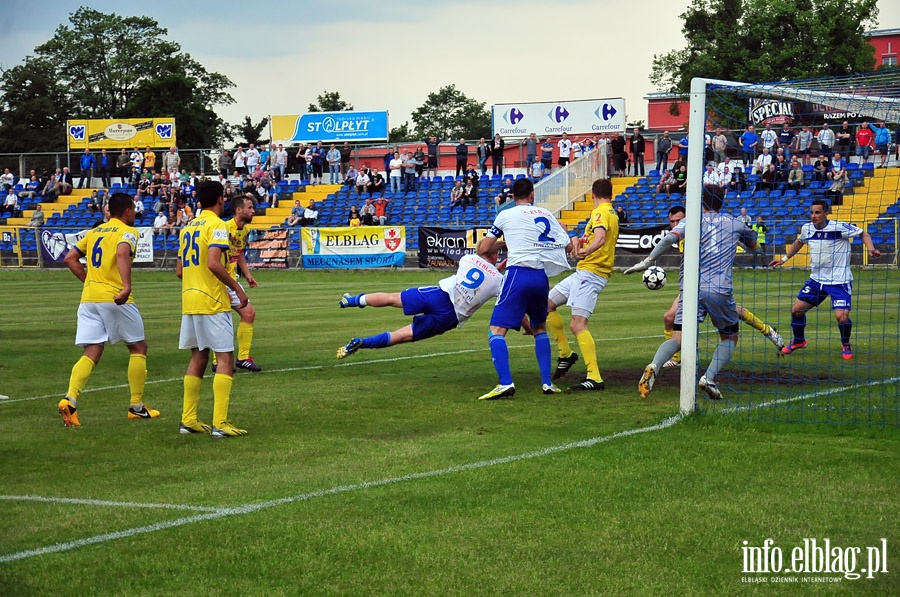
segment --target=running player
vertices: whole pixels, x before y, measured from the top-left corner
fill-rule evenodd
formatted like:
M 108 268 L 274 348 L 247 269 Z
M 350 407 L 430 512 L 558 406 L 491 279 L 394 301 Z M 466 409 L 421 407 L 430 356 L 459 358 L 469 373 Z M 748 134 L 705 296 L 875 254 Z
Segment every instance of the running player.
M 80 426 L 76 403 L 95 366 L 99 363 L 106 343 L 114 344 L 121 340 L 125 342 L 130 354 L 127 376 L 132 396 L 127 413 L 129 419 L 146 419 L 159 417 L 159 411 L 148 408 L 142 403 L 147 373 L 146 364 L 147 346 L 142 318 L 132 296 L 131 267 L 137 244 L 138 234 L 133 225 L 135 220 L 134 201 L 127 193 L 113 193 L 108 202 L 110 221 L 92 229 L 66 254 L 65 263 L 72 272 L 84 284 L 77 317 L 76 345 L 83 347 L 83 355 L 72 368 L 68 390 L 65 397 L 57 405 L 65 426 Z M 86 256 L 86 268 L 79 260 Z

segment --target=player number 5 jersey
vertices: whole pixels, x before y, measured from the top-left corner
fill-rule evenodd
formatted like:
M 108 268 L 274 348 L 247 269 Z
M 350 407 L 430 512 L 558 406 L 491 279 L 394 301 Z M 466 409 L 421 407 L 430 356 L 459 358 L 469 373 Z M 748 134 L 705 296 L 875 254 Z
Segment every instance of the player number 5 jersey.
M 477 309 L 490 299 L 499 295 L 503 277 L 493 264 L 473 253 L 462 257 L 460 261 L 456 275 L 443 279 L 438 283 L 441 289 L 448 293 L 454 304 L 460 328 Z
M 851 239 L 862 234 L 862 229 L 852 224 L 827 219 L 825 226 L 821 229 L 817 229 L 812 223 L 807 223 L 802 226 L 799 240 L 809 246 L 809 251 L 811 270 L 811 278 L 823 284 L 836 285 L 851 282 L 853 278 L 850 268 Z

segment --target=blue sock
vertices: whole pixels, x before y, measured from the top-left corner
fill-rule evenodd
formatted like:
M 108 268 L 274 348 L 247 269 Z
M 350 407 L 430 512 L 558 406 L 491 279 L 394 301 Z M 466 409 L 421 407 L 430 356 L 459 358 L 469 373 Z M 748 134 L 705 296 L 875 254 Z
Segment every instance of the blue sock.
M 508 347 L 505 336 L 499 335 L 491 335 L 489 339 L 489 344 L 493 363 L 499 379 L 499 384 L 504 385 L 509 385 L 513 383 L 510 367 Z
M 548 385 L 552 384 L 551 375 L 551 362 L 552 358 L 551 347 L 548 335 L 545 331 L 535 335 L 535 352 L 538 362 L 542 384 Z
M 390 345 L 390 332 L 384 332 L 380 334 L 362 339 L 362 347 L 372 349 L 383 348 Z
M 806 316 L 805 313 L 796 318 L 792 316 L 791 325 L 794 340 L 797 342 L 802 342 L 805 337 Z
M 847 322 L 843 324 L 837 324 L 840 332 L 842 344 L 849 344 L 851 335 L 852 321 L 848 318 Z

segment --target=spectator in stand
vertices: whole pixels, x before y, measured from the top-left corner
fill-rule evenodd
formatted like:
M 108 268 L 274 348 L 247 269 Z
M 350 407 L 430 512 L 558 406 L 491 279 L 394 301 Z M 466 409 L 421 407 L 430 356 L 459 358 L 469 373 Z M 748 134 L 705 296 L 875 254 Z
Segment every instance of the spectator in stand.
M 18 217 L 19 211 L 18 203 L 18 198 L 13 189 L 9 189 L 8 193 L 2 207 L 2 214 L 9 214 L 13 217 Z
M 718 164 L 724 163 L 726 159 L 727 143 L 727 138 L 722 129 L 717 127 L 716 132 L 711 141 L 711 147 L 713 154 L 714 161 Z
M 541 150 L 541 162 L 543 166 L 543 172 L 548 173 L 551 171 L 552 163 L 553 145 L 548 137 L 545 137 L 542 141 L 540 148 Z
M 752 222 L 752 218 L 748 213 L 746 208 L 742 207 L 740 211 L 740 215 L 736 219 L 744 224 L 749 227 Z
M 234 167 L 236 172 L 242 175 L 247 173 L 247 154 L 244 150 L 242 145 L 238 145 L 234 153 L 233 158 Z
M 133 173 L 136 168 L 139 172 L 143 170 L 144 156 L 137 147 L 135 147 L 129 157 L 130 165 L 131 163 L 130 172 L 130 176 L 133 177 Z
M 171 173 L 177 173 L 181 165 L 181 159 L 176 147 L 172 146 L 162 157 L 162 166 L 165 172 Z
M 473 164 L 469 164 L 465 173 L 464 174 L 464 185 L 466 180 L 471 179 L 472 183 L 476 189 L 479 185 L 479 176 Z
M 165 227 L 167 221 L 167 217 L 165 211 L 159 211 L 156 216 L 153 223 L 153 229 L 154 235 L 164 235 L 167 231 Z
M 383 170 L 389 177 L 390 171 L 390 164 L 394 157 L 396 153 L 399 153 L 397 147 L 389 147 L 387 153 L 384 155 L 383 160 L 384 167 Z
M 462 202 L 464 211 L 467 206 L 473 206 L 477 204 L 478 194 L 477 177 L 469 176 L 466 179 L 466 183 L 463 189 L 463 198 Z
M 787 180 L 787 188 L 798 192 L 802 189 L 804 181 L 804 173 L 801 165 L 796 155 L 792 160 L 791 167 Z
M 61 172 L 58 168 L 57 170 L 57 174 L 50 178 L 45 184 L 41 194 L 45 197 L 48 202 L 55 202 L 60 194 L 60 189 L 61 189 L 59 180 Z
M 786 183 L 790 169 L 790 164 L 782 153 L 779 153 L 773 163 L 776 171 L 776 182 L 781 183 Z
M 675 182 L 671 191 L 684 194 L 686 192 L 687 178 L 687 165 L 681 165 L 674 173 L 675 178 Z
M 421 145 L 417 146 L 417 147 L 413 157 L 415 161 L 416 165 L 415 171 L 416 177 L 422 177 L 424 169 L 426 163 L 427 157 L 423 150 Z
M 778 134 L 771 128 L 771 124 L 767 123 L 764 129 L 760 134 L 760 144 L 762 149 L 768 149 L 770 154 L 774 155 L 775 154 L 778 138 Z
M 38 203 L 35 207 L 35 209 L 31 215 L 28 226 L 34 228 L 39 228 L 44 225 L 45 221 L 45 214 L 42 208 L 42 204 Z
M 628 224 L 628 216 L 626 211 L 622 205 L 618 205 L 616 209 L 616 214 L 620 224 Z
M 318 141 L 315 147 L 311 151 L 312 177 L 313 175 L 312 184 L 323 185 L 323 167 L 326 161 L 327 152 L 324 147 L 322 141 Z
M 100 175 L 103 187 L 108 189 L 111 185 L 111 174 L 114 167 L 114 158 L 108 154 L 106 149 L 102 149 L 100 154 L 97 158 L 97 168 Z
M 306 172 L 306 153 L 307 147 L 302 143 L 300 143 L 296 152 L 295 157 L 298 163 L 298 171 L 300 181 L 307 179 Z
M 374 219 L 375 224 L 383 226 L 387 223 L 388 218 L 386 212 L 388 204 L 390 203 L 390 199 L 382 196 L 373 200 L 375 210 Z
M 678 147 L 679 159 L 680 160 L 687 164 L 688 158 L 688 153 L 689 135 L 685 134 L 674 146 Z M 676 172 L 676 178 L 678 175 L 677 170 Z
M 452 212 L 455 207 L 462 205 L 464 210 L 463 197 L 464 190 L 461 180 L 456 180 L 453 187 L 450 192 L 450 198 L 449 211 Z
M 34 199 L 41 191 L 41 185 L 38 177 L 34 174 L 32 174 L 24 189 L 18 193 L 18 197 L 25 199 Z
M 809 165 L 810 163 L 810 157 L 813 134 L 808 125 L 804 125 L 799 133 L 795 137 L 795 143 L 794 152 L 802 157 L 803 163 Z
M 479 167 L 482 175 L 486 174 L 488 157 L 491 155 L 489 146 L 485 141 L 484 137 L 481 137 L 476 147 L 476 156 L 478 160 Z
M 350 162 L 352 155 L 352 149 L 347 141 L 345 141 L 339 150 L 340 154 L 340 169 L 341 175 L 346 181 L 346 176 L 350 168 Z
M 561 168 L 567 166 L 570 158 L 572 144 L 568 137 L 567 133 L 563 132 L 561 139 L 556 143 L 559 150 L 558 164 Z M 623 140 L 623 153 L 624 151 L 624 138 Z
M 835 150 L 845 157 L 849 160 L 852 153 L 851 154 L 853 140 L 855 139 L 855 131 L 848 121 L 844 120 L 839 128 L 835 132 Z
M 740 138 L 743 155 L 744 168 L 750 165 L 755 161 L 756 149 L 759 143 L 759 138 L 755 131 L 754 125 L 749 124 Z
M 156 155 L 149 146 L 145 148 L 144 155 L 143 168 L 148 170 L 149 172 L 154 173 L 156 172 L 155 165 Z
M 88 207 L 89 211 L 95 214 L 101 212 L 103 206 L 103 202 L 99 195 L 98 191 L 94 190 L 89 198 Z
M 0 177 L 0 191 L 6 192 L 10 189 L 14 188 L 15 182 L 15 176 L 11 172 L 9 168 L 5 168 L 3 173 Z
M 439 146 L 442 140 L 432 136 L 427 139 L 422 141 L 426 144 L 428 160 L 427 163 L 427 168 L 428 176 L 432 177 L 437 173 L 438 163 L 438 157 Z
M 860 164 L 867 163 L 869 155 L 871 150 L 871 146 L 874 140 L 874 134 L 867 121 L 863 121 L 856 133 L 856 140 L 857 144 L 856 149 L 856 154 L 860 159 Z
M 845 185 L 848 179 L 848 175 L 846 169 L 846 163 L 842 158 L 840 152 L 835 152 L 831 164 L 831 169 L 828 174 L 831 184 L 825 195 L 832 196 L 832 205 L 840 205 Z
M 724 166 L 722 170 L 718 173 L 721 181 L 721 186 L 727 190 L 731 188 L 732 177 L 731 168 L 728 166 Z
M 393 193 L 397 193 L 401 192 L 401 183 L 403 179 L 403 159 L 401 158 L 399 153 L 395 152 L 392 158 L 388 164 L 389 177 L 391 190 Z
M 300 221 L 301 226 L 317 226 L 319 213 L 315 201 L 311 198 L 308 205 L 303 211 L 302 217 Z
M 614 170 L 616 175 L 621 176 L 625 176 L 626 164 L 627 157 L 626 150 L 626 141 L 622 133 L 623 132 L 618 132 L 615 137 L 610 143 L 610 149 L 612 149 Z
M 719 172 L 720 176 L 724 176 L 725 171 L 733 172 L 734 166 L 732 163 L 730 158 L 726 156 L 724 160 L 716 166 L 717 171 Z
M 78 188 L 90 188 L 91 186 L 93 174 L 96 164 L 95 158 L 89 148 L 86 148 L 80 160 L 80 174 L 81 176 Z
M 490 150 L 492 169 L 492 174 L 497 175 L 502 175 L 503 171 L 503 164 L 505 148 L 505 142 L 501 137 L 499 133 L 496 133 L 491 143 Z
M 279 144 L 272 154 L 271 159 L 273 165 L 272 169 L 274 172 L 276 182 L 283 180 L 286 176 L 288 157 L 288 153 L 284 148 L 283 144 Z
M 371 194 L 384 192 L 385 187 L 385 182 L 383 176 L 379 172 L 377 168 L 373 168 L 369 178 L 369 183 L 367 186 L 368 192 Z
M 227 177 L 229 172 L 231 172 L 233 167 L 233 160 L 229 150 L 225 149 L 222 153 L 218 158 L 217 163 L 217 167 L 218 171 L 222 177 Z
M 373 198 L 368 198 L 360 211 L 362 225 L 367 226 L 371 226 L 375 224 L 375 215 L 376 213 Z
M 656 144 L 656 149 L 657 159 L 656 170 L 661 173 L 668 169 L 668 157 L 672 147 L 672 142 L 668 131 L 664 131 L 662 137 L 657 137 Z
M 536 182 L 540 180 L 546 172 L 543 162 L 539 160 L 535 160 L 529 170 L 528 174 L 532 181 Z
M 571 160 L 575 161 L 582 157 L 585 151 L 584 144 L 576 139 L 573 139 L 572 143 L 571 156 Z
M 133 199 L 134 203 L 134 211 L 136 216 L 140 216 L 143 215 L 144 209 L 144 204 L 140 196 L 141 195 L 135 195 Z
M 533 132 L 519 144 L 525 147 L 526 159 L 526 171 L 530 173 L 533 165 L 536 159 L 538 146 L 538 140 L 535 133 Z
M 877 167 L 881 168 L 885 168 L 887 164 L 888 155 L 891 138 L 891 132 L 886 126 L 885 122 L 881 121 L 877 126 L 870 124 L 868 128 L 871 128 L 875 135 L 874 140 L 876 154 L 880 155 L 881 161 Z
M 707 185 L 722 186 L 721 182 L 721 178 L 718 172 L 714 167 L 714 163 L 710 162 L 706 164 L 706 169 L 703 176 L 703 185 L 706 186 Z
M 775 190 L 777 187 L 777 173 L 775 164 L 769 163 L 766 169 L 761 176 L 761 187 L 765 190 Z
M 365 192 L 368 192 L 369 185 L 371 181 L 366 169 L 364 168 L 358 172 L 356 178 L 354 179 L 357 192 L 358 196 Z
M 782 128 L 778 135 L 778 147 L 783 150 L 784 156 L 787 163 L 790 164 L 791 151 L 794 144 L 795 132 L 789 127 L 788 123 L 784 123 Z
M 348 216 L 348 220 L 347 224 L 351 227 L 358 227 L 362 225 L 362 221 L 359 213 L 357 207 L 354 205 L 350 207 Z
M 762 257 L 762 262 L 761 266 L 764 267 L 768 264 L 766 246 L 766 238 L 769 228 L 765 225 L 763 216 L 757 216 L 757 223 L 748 226 L 757 233 L 757 247 L 753 251 L 753 268 L 757 267 L 757 263 L 758 255 Z
M 633 130 L 633 134 L 629 139 L 629 151 L 634 168 L 634 176 L 645 176 L 644 156 L 645 150 L 645 140 L 641 133 L 639 128 L 635 127 Z
M 764 147 L 761 154 L 756 159 L 754 163 L 754 172 L 760 176 L 768 170 L 768 166 L 773 163 L 773 159 L 768 147 Z
M 656 193 L 659 194 L 664 192 L 668 198 L 674 189 L 676 181 L 674 173 L 670 170 L 666 169 L 662 173 L 659 183 L 656 188 Z
M 416 174 L 420 164 L 416 159 L 411 149 L 402 156 L 403 164 L 403 188 L 405 192 L 410 193 L 416 192 Z
M 117 156 L 116 163 L 117 172 L 120 179 L 121 184 L 125 184 L 130 175 L 131 167 L 131 161 L 129 156 L 126 152 L 126 148 L 122 148 L 119 155 Z
M 495 209 L 495 213 L 500 211 L 501 206 L 513 198 L 512 183 L 512 178 L 506 178 L 498 194 L 494 197 Z
M 459 143 L 456 147 L 455 153 L 456 157 L 456 171 L 455 176 L 458 177 L 464 173 L 466 168 L 468 157 L 468 147 L 465 142 L 465 138 L 460 138 Z
M 819 156 L 823 155 L 828 158 L 830 162 L 835 142 L 835 134 L 829 127 L 828 123 L 824 123 L 822 128 L 818 134 L 817 137 L 819 145 Z
M 288 226 L 294 226 L 299 225 L 303 217 L 304 210 L 299 200 L 295 200 L 294 206 L 292 208 L 287 223 Z
M 831 165 L 830 159 L 825 155 L 820 153 L 814 165 L 814 170 L 813 177 L 815 181 L 824 182 L 828 179 L 828 172 L 830 171 Z
M 261 162 L 261 155 L 254 143 L 249 143 L 249 146 L 246 152 L 245 167 L 246 165 L 246 173 L 253 173 Z
M 337 149 L 335 144 L 331 144 L 330 148 L 325 157 L 328 163 L 330 179 L 330 184 L 339 184 L 340 180 L 340 158 L 341 160 L 340 150 Z
M 731 174 L 731 179 L 727 186 L 728 190 L 732 190 L 738 193 L 743 192 L 747 190 L 747 183 L 745 170 L 739 166 L 736 166 Z
M 343 185 L 352 188 L 356 186 L 356 182 L 359 172 L 352 166 L 350 166 L 347 171 L 345 175 L 344 181 Z

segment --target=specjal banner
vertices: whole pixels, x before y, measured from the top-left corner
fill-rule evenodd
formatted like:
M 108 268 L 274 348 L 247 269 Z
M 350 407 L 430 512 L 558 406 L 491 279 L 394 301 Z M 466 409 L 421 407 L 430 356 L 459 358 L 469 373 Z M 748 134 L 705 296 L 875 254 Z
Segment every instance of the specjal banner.
M 362 226 L 361 227 L 327 228 L 302 228 L 301 251 L 303 267 L 312 269 L 323 268 L 339 268 L 346 269 L 403 266 L 406 250 L 405 227 Z
M 146 147 L 157 148 L 176 146 L 176 138 L 175 119 L 170 117 L 126 119 L 67 120 L 67 141 L 70 149 L 131 149 L 136 147 L 142 149 Z
M 285 228 L 276 230 L 251 230 L 248 236 L 248 244 L 244 251 L 244 256 L 248 267 L 260 268 L 283 269 L 288 268 L 288 251 L 289 247 L 288 232 Z
M 464 255 L 474 253 L 479 241 L 485 236 L 488 230 L 487 228 L 477 228 L 460 230 L 434 227 L 418 227 L 419 244 L 418 257 L 419 268 L 426 268 L 442 267 L 451 268 L 457 267 L 459 261 Z

